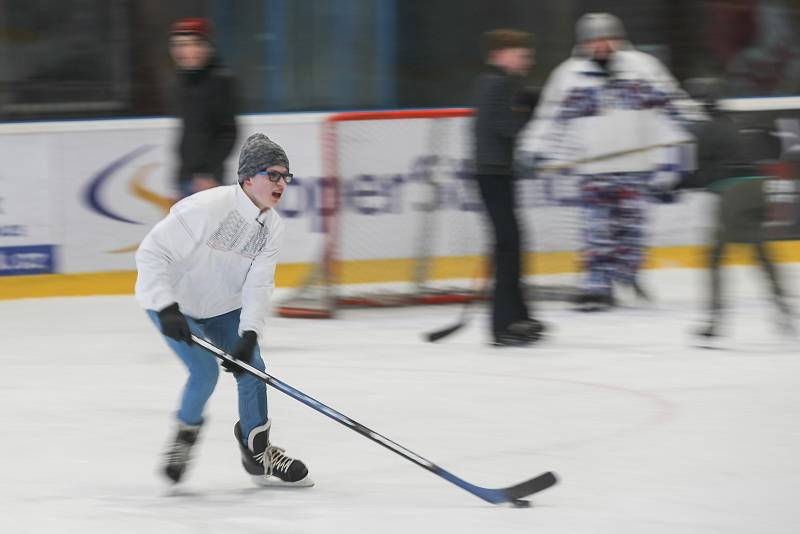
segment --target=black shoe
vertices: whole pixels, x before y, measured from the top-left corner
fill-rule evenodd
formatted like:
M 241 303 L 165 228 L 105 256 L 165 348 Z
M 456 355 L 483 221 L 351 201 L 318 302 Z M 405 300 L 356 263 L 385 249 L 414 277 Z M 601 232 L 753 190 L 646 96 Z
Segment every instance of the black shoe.
M 717 322 L 711 321 L 704 327 L 697 331 L 697 335 L 702 338 L 707 339 L 711 339 L 719 337 L 718 327 Z
M 541 339 L 546 329 L 543 323 L 535 319 L 526 319 L 513 322 L 506 331 L 495 333 L 493 345 L 498 347 L 507 346 L 522 346 L 529 345 L 538 341 Z
M 165 454 L 166 460 L 164 468 L 164 472 L 167 477 L 175 483 L 179 482 L 182 478 L 186 471 L 191 458 L 191 451 L 197 440 L 201 425 L 189 425 L 179 422 L 178 429 L 174 440 Z
M 240 422 L 236 423 L 234 430 L 235 436 L 240 447 L 243 467 L 249 474 L 264 477 L 274 476 L 284 482 L 301 484 L 307 478 L 308 470 L 302 461 L 288 457 L 284 449 L 271 445 L 269 441 L 269 433 L 271 425 L 271 420 L 267 420 L 265 424 L 255 428 L 249 434 L 246 448 L 243 443 Z
M 513 322 L 508 330 L 521 336 L 529 338 L 532 343 L 542 338 L 546 330 L 546 326 L 541 321 L 531 318 Z
M 615 300 L 612 293 L 584 293 L 577 298 L 577 310 L 586 312 L 606 311 L 615 306 Z
M 518 347 L 532 344 L 534 341 L 528 337 L 523 335 L 513 333 L 509 331 L 499 333 L 495 334 L 494 340 L 492 345 L 498 347 Z
M 698 338 L 696 344 L 698 347 L 706 349 L 717 349 L 722 348 L 720 339 L 719 326 L 716 321 L 713 320 L 708 322 L 705 326 L 696 331 L 695 334 Z

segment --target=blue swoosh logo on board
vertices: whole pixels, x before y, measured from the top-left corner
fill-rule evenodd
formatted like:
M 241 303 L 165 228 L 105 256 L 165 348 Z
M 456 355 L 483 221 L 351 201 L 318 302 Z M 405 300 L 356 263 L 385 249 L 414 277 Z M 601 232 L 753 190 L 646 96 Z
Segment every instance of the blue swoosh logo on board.
M 88 204 L 96 211 L 102 215 L 123 223 L 136 224 L 144 224 L 144 223 L 132 220 L 114 213 L 102 205 L 99 197 L 101 188 L 113 174 L 120 168 L 141 155 L 154 148 L 157 145 L 144 145 L 122 156 L 108 165 L 93 176 L 91 181 L 85 192 L 85 198 Z

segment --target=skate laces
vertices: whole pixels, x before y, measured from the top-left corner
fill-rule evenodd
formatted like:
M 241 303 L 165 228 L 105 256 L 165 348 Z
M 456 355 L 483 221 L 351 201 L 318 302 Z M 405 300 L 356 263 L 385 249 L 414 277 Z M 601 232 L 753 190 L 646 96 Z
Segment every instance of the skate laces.
M 190 457 L 191 450 L 195 443 L 197 438 L 197 430 L 193 431 L 188 429 L 181 429 L 178 433 L 171 446 L 166 453 L 167 463 L 174 464 L 187 463 Z
M 254 455 L 254 460 L 265 467 L 265 476 L 270 476 L 275 472 L 286 473 L 294 459 L 285 455 L 285 449 L 271 445 L 270 444 L 265 451 Z
M 166 454 L 167 462 L 170 464 L 176 464 L 185 463 L 188 459 L 191 447 L 191 444 L 178 438 L 173 444 Z
M 282 473 L 286 473 L 289 467 L 294 460 L 294 459 L 285 455 L 285 449 L 275 446 L 270 445 L 267 449 L 267 453 L 269 456 L 269 475 L 276 471 Z

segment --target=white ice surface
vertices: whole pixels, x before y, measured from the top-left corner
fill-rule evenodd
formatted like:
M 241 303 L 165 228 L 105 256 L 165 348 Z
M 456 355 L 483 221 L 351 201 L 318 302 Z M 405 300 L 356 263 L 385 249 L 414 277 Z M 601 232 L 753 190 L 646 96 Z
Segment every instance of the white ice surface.
M 452 323 L 461 309 L 454 306 L 348 312 L 339 320 L 270 319 L 264 350 L 269 372 L 470 482 L 491 487 L 510 485 L 548 469 L 559 473 L 561 484 L 534 497 L 530 510 L 491 506 L 275 390 L 269 390 L 274 441 L 307 463 L 318 486 L 305 490 L 256 489 L 242 471 L 231 429 L 237 417 L 234 381 L 224 373 L 206 411 L 208 420 L 190 473 L 180 492 L 170 492 L 157 471 L 185 372 L 131 297 L 59 298 L 0 302 L 0 533 L 373 533 L 508 532 L 567 533 L 798 533 L 800 522 L 800 342 L 777 337 L 772 322 L 774 314 L 760 276 L 746 267 L 727 270 L 730 291 L 726 351 L 693 348 L 691 333 L 702 316 L 704 272 L 667 270 L 646 275 L 656 302 L 651 306 L 627 306 L 605 314 L 580 314 L 558 304 L 542 305 L 540 316 L 553 326 L 549 341 L 529 349 L 494 349 L 486 345 L 487 313 L 480 309 L 466 330 L 436 345 L 423 342 L 419 333 Z M 797 287 L 799 267 L 783 267 L 791 288 Z

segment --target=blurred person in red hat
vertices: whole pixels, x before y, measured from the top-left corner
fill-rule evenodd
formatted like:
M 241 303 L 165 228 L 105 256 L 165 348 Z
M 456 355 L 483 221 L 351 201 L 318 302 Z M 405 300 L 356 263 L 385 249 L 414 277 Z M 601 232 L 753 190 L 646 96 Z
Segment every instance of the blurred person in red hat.
M 176 69 L 177 79 L 173 94 L 175 115 L 181 120 L 181 130 L 176 149 L 179 162 L 176 178 L 180 198 L 224 183 L 224 163 L 231 152 L 237 136 L 235 82 L 232 73 L 218 62 L 211 41 L 211 24 L 204 18 L 184 18 L 173 23 L 169 35 L 169 51 Z

